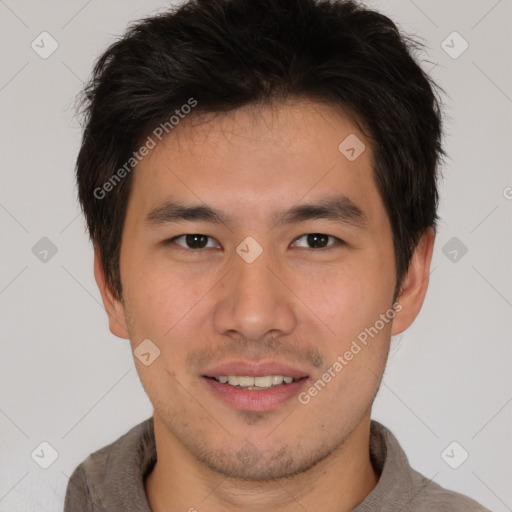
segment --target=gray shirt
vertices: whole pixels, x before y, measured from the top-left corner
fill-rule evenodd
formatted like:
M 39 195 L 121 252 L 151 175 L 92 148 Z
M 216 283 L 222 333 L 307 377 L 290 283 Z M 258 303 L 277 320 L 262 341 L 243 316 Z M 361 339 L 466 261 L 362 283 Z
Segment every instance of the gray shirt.
M 156 452 L 152 417 L 133 428 L 114 442 L 91 454 L 77 467 L 70 478 L 66 492 L 64 512 L 151 512 L 145 493 L 144 481 L 156 461 Z M 376 421 L 371 420 L 370 451 L 372 462 L 379 477 L 378 483 L 371 493 L 351 512 L 491 512 L 465 496 L 443 488 L 412 469 L 403 450 L 394 436 L 388 429 Z

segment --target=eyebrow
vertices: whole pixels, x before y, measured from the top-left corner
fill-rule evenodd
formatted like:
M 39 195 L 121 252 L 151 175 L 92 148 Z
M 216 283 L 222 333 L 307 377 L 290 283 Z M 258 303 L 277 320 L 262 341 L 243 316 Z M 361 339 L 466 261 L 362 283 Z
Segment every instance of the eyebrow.
M 362 209 L 345 195 L 327 197 L 313 203 L 295 205 L 286 211 L 276 212 L 273 216 L 274 225 L 282 225 L 298 223 L 310 220 L 325 219 L 347 224 L 360 228 L 364 227 L 367 223 L 367 218 Z M 183 221 L 206 222 L 231 226 L 233 222 L 233 218 L 225 213 L 207 205 L 195 205 L 174 201 L 166 201 L 160 205 L 150 210 L 145 219 L 146 226 L 157 227 L 165 224 Z

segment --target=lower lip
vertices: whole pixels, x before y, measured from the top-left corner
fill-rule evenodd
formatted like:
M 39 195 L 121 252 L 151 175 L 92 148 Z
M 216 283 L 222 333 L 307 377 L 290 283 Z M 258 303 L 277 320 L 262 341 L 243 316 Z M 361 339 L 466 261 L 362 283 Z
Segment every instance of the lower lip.
M 284 384 L 261 390 L 251 390 L 236 388 L 227 384 L 223 384 L 212 378 L 204 377 L 203 378 L 215 394 L 235 408 L 240 410 L 258 412 L 270 410 L 280 405 L 291 398 L 299 395 L 299 391 L 309 379 L 305 378 L 288 384 Z

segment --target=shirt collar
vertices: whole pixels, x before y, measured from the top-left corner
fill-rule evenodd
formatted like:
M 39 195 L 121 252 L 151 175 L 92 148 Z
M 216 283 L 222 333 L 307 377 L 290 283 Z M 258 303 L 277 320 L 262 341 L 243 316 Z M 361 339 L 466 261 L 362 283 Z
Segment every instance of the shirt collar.
M 140 512 L 151 512 L 145 492 L 145 479 L 152 469 L 157 459 L 155 442 L 153 416 L 135 427 L 119 439 L 120 442 L 113 443 L 105 463 L 103 475 L 111 475 L 99 485 L 92 485 L 91 489 L 101 490 L 101 494 L 94 497 L 107 511 L 122 504 L 126 510 L 140 510 Z M 379 422 L 372 420 L 370 427 L 370 457 L 379 480 L 376 486 L 371 492 L 352 512 L 394 512 L 403 508 L 414 499 L 413 471 L 404 452 L 393 434 Z M 122 488 L 123 494 L 118 493 Z

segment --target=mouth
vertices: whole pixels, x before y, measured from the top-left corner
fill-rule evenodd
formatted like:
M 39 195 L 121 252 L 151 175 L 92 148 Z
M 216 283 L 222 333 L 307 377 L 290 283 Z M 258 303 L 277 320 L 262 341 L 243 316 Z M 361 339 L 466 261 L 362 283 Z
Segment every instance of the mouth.
M 309 379 L 309 375 L 305 372 L 286 365 L 275 363 L 256 364 L 245 362 L 240 362 L 223 365 L 208 371 L 202 376 L 204 381 L 216 397 L 236 409 L 240 410 L 258 412 L 270 410 L 275 408 L 297 395 Z
M 222 375 L 224 376 L 212 377 L 206 377 L 214 380 L 222 384 L 226 384 L 237 389 L 256 390 L 263 390 L 272 388 L 277 386 L 290 384 L 306 378 L 308 377 L 295 378 L 290 376 L 277 375 L 255 376 L 257 377 L 248 376 Z

